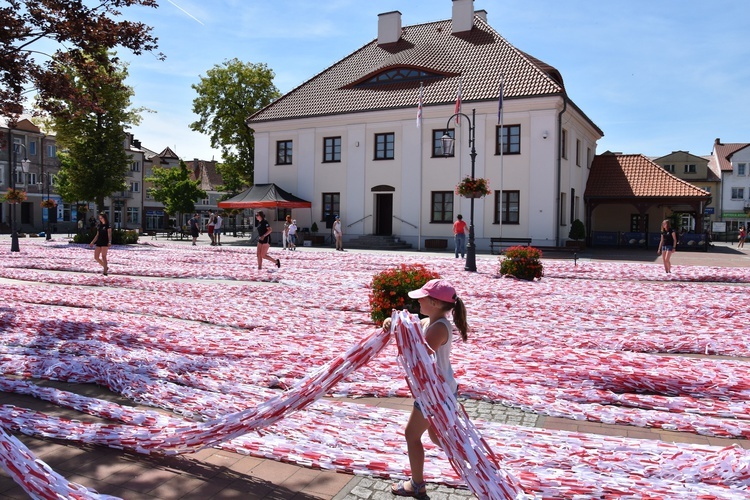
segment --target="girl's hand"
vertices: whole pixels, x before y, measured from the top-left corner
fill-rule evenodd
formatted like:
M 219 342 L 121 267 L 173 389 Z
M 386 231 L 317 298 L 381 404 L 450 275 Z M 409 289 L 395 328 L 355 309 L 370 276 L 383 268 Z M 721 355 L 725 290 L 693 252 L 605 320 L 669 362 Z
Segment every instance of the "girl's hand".
M 391 328 L 391 324 L 392 322 L 391 318 L 386 318 L 383 323 L 383 330 L 385 331 L 387 330 L 388 332 Z

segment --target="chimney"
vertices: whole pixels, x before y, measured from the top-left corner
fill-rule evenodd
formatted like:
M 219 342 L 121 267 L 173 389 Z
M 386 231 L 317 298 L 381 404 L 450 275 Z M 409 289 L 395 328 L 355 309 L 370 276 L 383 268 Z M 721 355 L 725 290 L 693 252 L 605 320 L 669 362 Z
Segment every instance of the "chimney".
M 381 45 L 398 42 L 401 37 L 402 28 L 401 23 L 401 13 L 397 11 L 390 12 L 379 14 L 378 19 L 378 45 Z
M 484 10 L 479 10 L 475 12 L 475 15 L 479 17 L 486 23 L 488 23 L 487 11 L 483 9 Z
M 715 141 L 715 145 L 721 145 L 721 143 L 720 138 L 716 138 Z
M 469 31 L 473 28 L 474 4 L 473 0 L 453 0 L 452 9 L 452 34 L 460 33 Z

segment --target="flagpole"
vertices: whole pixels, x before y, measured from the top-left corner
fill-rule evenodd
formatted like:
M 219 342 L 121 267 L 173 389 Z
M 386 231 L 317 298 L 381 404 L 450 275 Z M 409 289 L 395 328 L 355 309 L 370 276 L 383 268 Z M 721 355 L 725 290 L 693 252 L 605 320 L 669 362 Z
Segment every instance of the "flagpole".
M 501 135 L 500 158 L 500 197 L 501 211 L 499 221 L 499 237 L 502 238 L 503 220 L 504 213 L 503 208 L 503 193 L 502 189 L 503 185 L 503 151 L 505 147 L 505 133 L 503 119 L 503 102 L 504 80 L 504 74 L 501 75 L 498 110 L 498 116 L 500 127 Z
M 418 227 L 418 239 L 417 243 L 418 247 L 418 252 L 422 250 L 421 232 L 423 209 L 423 197 L 424 191 L 422 187 L 422 179 L 423 175 L 422 171 L 423 167 L 423 133 L 422 129 L 423 101 L 424 94 L 423 91 L 423 82 L 420 82 L 420 90 L 417 117 L 417 125 L 419 138 L 418 142 L 419 160 L 419 172 L 418 187 L 420 185 Z

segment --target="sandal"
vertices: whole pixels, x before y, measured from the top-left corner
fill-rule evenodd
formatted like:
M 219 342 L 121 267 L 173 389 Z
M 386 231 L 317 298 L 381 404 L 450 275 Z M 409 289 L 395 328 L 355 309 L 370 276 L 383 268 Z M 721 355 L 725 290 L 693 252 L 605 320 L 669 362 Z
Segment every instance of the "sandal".
M 406 481 L 401 481 L 391 486 L 391 493 L 396 496 L 411 497 L 426 500 L 430 499 L 426 492 L 426 482 L 419 483 L 415 483 L 413 479 L 409 479 L 412 489 L 411 491 L 405 489 Z

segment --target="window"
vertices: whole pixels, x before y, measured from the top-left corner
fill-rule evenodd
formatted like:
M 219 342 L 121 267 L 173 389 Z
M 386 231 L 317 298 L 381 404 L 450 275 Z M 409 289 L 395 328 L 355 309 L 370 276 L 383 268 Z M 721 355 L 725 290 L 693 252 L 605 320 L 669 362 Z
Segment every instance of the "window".
M 374 160 L 394 159 L 395 133 L 385 133 L 383 134 L 375 134 L 375 153 Z
M 132 192 L 136 193 L 140 192 L 140 183 L 138 182 L 131 182 L 130 184 L 129 191 Z
M 63 215 L 62 217 L 62 221 L 69 222 L 71 221 L 72 213 L 72 205 L 70 204 L 64 203 L 62 206 L 63 210 L 62 211 Z M 77 213 L 78 216 L 85 220 L 85 216 L 81 213 Z
M 582 145 L 580 139 L 576 139 L 576 150 L 575 152 L 576 158 L 575 157 L 576 165 L 580 167 L 581 165 L 581 157 Z
M 432 151 L 432 157 L 441 157 L 445 156 L 443 150 L 441 137 L 446 134 L 455 140 L 455 129 L 440 129 L 438 130 L 433 130 L 432 133 L 433 140 Z M 455 147 L 453 152 L 448 156 L 455 156 Z
M 56 146 L 54 145 L 48 145 L 47 148 L 47 158 L 56 158 Z
M 684 173 L 688 174 L 692 174 L 696 173 L 696 165 L 694 164 L 685 164 L 684 167 Z
M 153 200 L 153 192 L 154 188 L 148 188 L 145 193 L 145 196 L 146 200 Z
M 36 141 L 30 141 L 29 143 L 29 148 L 28 146 L 29 153 L 28 151 L 29 156 L 36 156 L 37 154 L 37 152 Z
M 744 163 L 738 163 L 737 168 L 737 175 L 740 176 L 745 176 L 746 174 L 746 164 Z
M 675 172 L 675 165 L 673 164 L 666 164 L 662 167 L 668 172 L 673 173 Z
M 31 186 L 37 184 L 37 174 L 35 173 L 28 173 L 27 176 L 27 184 Z
M 330 216 L 332 222 L 332 217 L 336 214 L 338 214 L 340 209 L 340 193 L 322 193 L 322 206 L 321 221 L 328 221 Z
M 565 227 L 567 219 L 567 211 L 566 213 L 567 208 L 566 193 L 562 192 L 560 194 L 560 225 Z
M 276 220 L 279 221 L 285 221 L 287 215 L 292 216 L 292 209 L 288 208 L 278 208 L 277 211 L 276 216 Z
M 405 67 L 403 68 L 393 68 L 382 72 L 356 85 L 356 87 L 370 87 L 378 85 L 387 84 L 399 83 L 411 81 L 424 81 L 438 79 L 441 75 L 414 68 Z
M 134 161 L 131 165 L 131 172 L 140 172 L 141 168 L 141 166 L 140 161 Z
M 276 165 L 287 165 L 292 164 L 292 144 L 293 144 L 291 140 L 284 141 L 278 141 L 277 144 Z
M 634 232 L 639 233 L 647 231 L 648 225 L 648 214 L 644 215 L 643 220 L 640 214 L 631 214 L 630 219 L 630 232 Z
M 453 219 L 453 207 L 454 193 L 451 191 L 436 191 L 431 193 L 431 223 L 452 223 Z
M 15 177 L 15 183 L 17 186 L 20 185 L 24 185 L 26 180 L 26 174 L 22 172 L 23 171 L 19 168 L 15 168 L 17 169 L 14 169 Z
M 341 162 L 341 137 L 329 137 L 324 139 L 324 150 L 323 161 L 324 163 L 337 162 Z
M 520 220 L 519 216 L 520 202 L 520 191 L 504 191 L 501 193 L 495 191 L 495 217 L 494 222 L 498 223 L 500 220 L 502 224 L 519 224 Z
M 580 196 L 575 196 L 573 207 L 573 211 L 574 211 L 573 215 L 572 220 L 575 220 L 580 219 L 579 212 L 580 200 Z
M 562 131 L 561 138 L 561 156 L 563 159 L 567 159 L 567 130 L 563 129 Z
M 139 207 L 128 207 L 127 210 L 127 223 L 130 224 L 139 224 L 140 222 L 139 211 Z
M 577 214 L 576 213 L 576 202 L 577 198 L 576 193 L 574 188 L 571 188 L 570 207 L 570 220 L 571 224 L 575 219 Z
M 733 187 L 731 193 L 731 199 L 736 200 L 740 200 L 744 199 L 744 188 L 742 187 Z
M 520 154 L 520 132 L 521 128 L 520 125 L 508 125 L 510 126 L 496 127 L 496 150 L 495 154 L 497 155 L 501 154 L 501 146 L 502 148 L 502 154 Z

